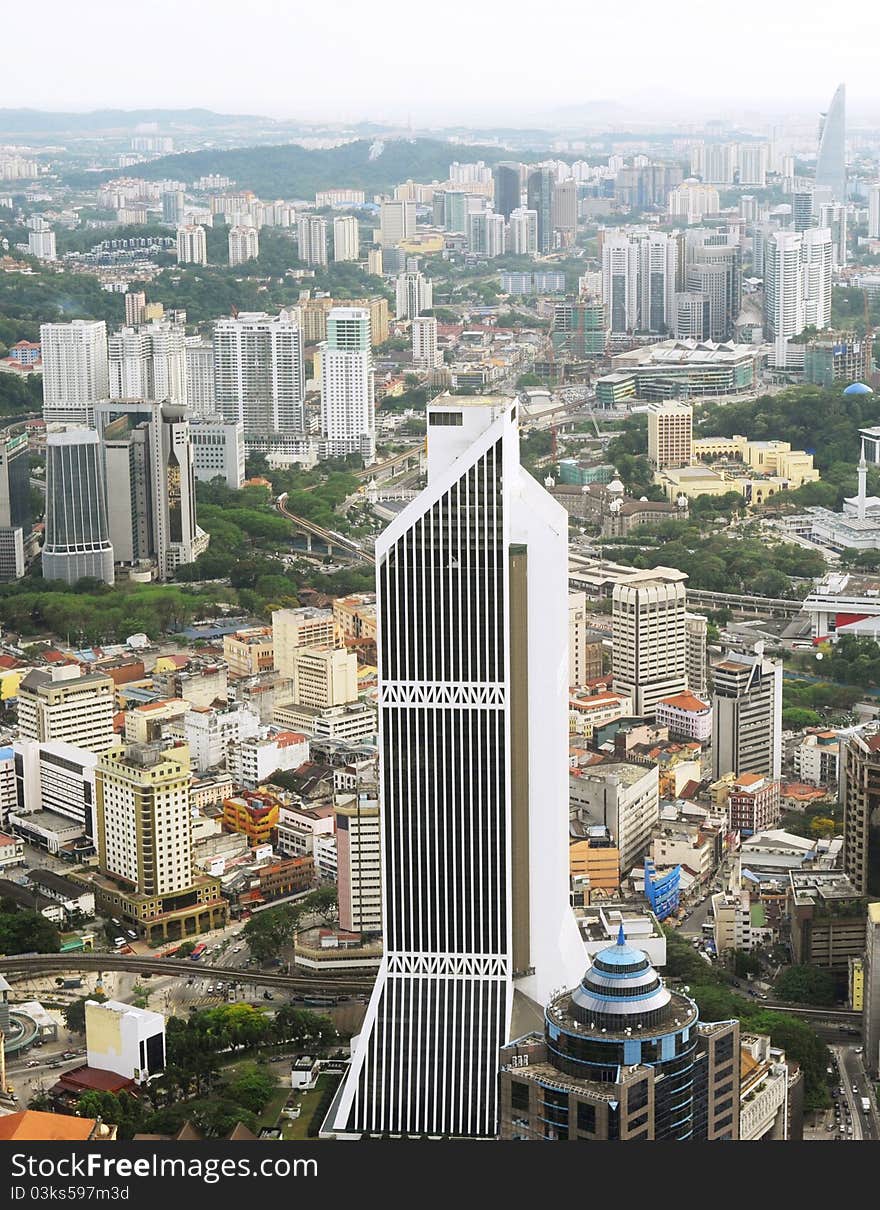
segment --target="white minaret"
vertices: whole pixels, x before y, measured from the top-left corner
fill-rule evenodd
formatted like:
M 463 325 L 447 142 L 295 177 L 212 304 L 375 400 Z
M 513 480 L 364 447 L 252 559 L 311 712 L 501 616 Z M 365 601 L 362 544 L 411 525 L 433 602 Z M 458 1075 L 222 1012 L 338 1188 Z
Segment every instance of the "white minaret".
M 866 515 L 866 490 L 867 468 L 865 453 L 865 440 L 862 436 L 860 455 L 860 460 L 858 466 L 858 484 L 857 507 L 857 516 L 859 520 L 864 520 Z

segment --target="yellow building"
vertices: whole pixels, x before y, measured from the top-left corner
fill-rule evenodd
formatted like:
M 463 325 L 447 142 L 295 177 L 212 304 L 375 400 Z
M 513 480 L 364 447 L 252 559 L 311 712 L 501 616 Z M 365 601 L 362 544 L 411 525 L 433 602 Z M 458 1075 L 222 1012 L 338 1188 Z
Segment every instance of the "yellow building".
M 16 669 L 0 672 L 0 700 L 7 700 L 17 697 L 20 683 L 23 678 L 30 670 L 28 667 L 23 669 Z
M 864 963 L 862 958 L 849 958 L 849 992 L 851 1010 L 861 1012 L 864 1007 Z
M 280 803 L 273 795 L 262 793 L 248 793 L 243 795 L 225 799 L 223 803 L 223 815 L 222 822 L 224 831 L 245 835 L 251 848 L 263 844 L 271 844 L 274 830 L 277 825 Z
M 570 877 L 588 877 L 591 895 L 597 891 L 612 894 L 619 890 L 619 871 L 620 853 L 617 847 L 593 847 L 588 839 L 574 841 L 569 847 Z
M 427 234 L 414 236 L 399 243 L 401 250 L 410 255 L 434 255 L 442 253 L 445 245 L 445 240 L 443 234 Z
M 228 665 L 229 673 L 235 676 L 247 677 L 274 670 L 274 653 L 273 632 L 271 627 L 251 627 L 223 636 L 223 655 Z
M 737 779 L 736 774 L 732 772 L 727 772 L 719 779 L 708 786 L 708 793 L 716 814 L 726 812 L 729 795 L 732 787 Z

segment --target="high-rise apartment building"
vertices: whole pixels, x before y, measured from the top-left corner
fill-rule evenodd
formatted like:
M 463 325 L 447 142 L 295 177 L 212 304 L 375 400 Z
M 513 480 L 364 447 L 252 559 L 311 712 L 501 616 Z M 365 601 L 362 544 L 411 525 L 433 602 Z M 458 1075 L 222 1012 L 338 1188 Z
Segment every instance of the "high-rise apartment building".
M 429 372 L 442 364 L 442 355 L 438 352 L 437 341 L 437 320 L 432 317 L 417 316 L 412 321 L 412 359 L 413 369 L 422 372 Z
M 381 828 L 377 785 L 357 785 L 353 800 L 340 802 L 335 809 L 339 925 L 341 929 L 368 937 L 380 934 L 382 925 L 381 884 Z
M 239 490 L 244 482 L 246 456 L 243 425 L 238 421 L 227 421 L 220 415 L 203 415 L 192 417 L 189 423 L 193 470 L 195 479 L 208 482 L 220 477 L 231 490 Z
M 566 635 L 567 526 L 563 511 L 519 464 L 517 406 L 511 399 L 445 396 L 428 405 L 428 487 L 379 538 L 376 546 L 380 661 L 380 764 L 382 784 L 383 959 L 343 1090 L 333 1111 L 335 1133 L 477 1136 L 497 1134 L 498 1054 L 513 1035 L 515 1004 L 544 1003 L 555 988 L 573 985 L 583 964 L 583 946 L 568 902 L 567 711 L 568 647 Z M 437 826 L 415 826 L 430 816 Z
M 795 232 L 803 232 L 815 224 L 814 212 L 815 196 L 813 188 L 796 190 L 791 196 L 792 220 L 791 226 Z
M 203 265 L 207 265 L 207 239 L 205 229 L 201 224 L 188 224 L 177 228 L 176 246 L 177 262 L 182 264 L 187 263 Z
M 125 314 L 125 326 L 134 326 L 144 322 L 144 312 L 146 305 L 146 294 L 142 291 L 129 291 L 124 294 Z
M 741 187 L 765 188 L 769 157 L 769 146 L 765 143 L 748 143 L 739 145 L 738 156 L 738 182 Z
M 298 254 L 299 260 L 308 265 L 313 266 L 326 267 L 328 262 L 327 253 L 327 222 L 324 218 L 313 215 L 301 215 L 297 221 Z
M 396 318 L 410 320 L 433 307 L 433 288 L 430 279 L 419 271 L 408 271 L 398 277 L 396 283 Z
M 777 367 L 803 364 L 803 346 L 791 346 L 791 339 L 799 335 L 807 325 L 822 329 L 830 325 L 833 250 L 831 231 L 827 228 L 811 228 L 802 232 L 779 232 L 772 239 L 765 253 L 764 275 L 765 283 L 765 319 L 775 342 L 774 357 Z
M 700 222 L 705 215 L 718 214 L 720 209 L 720 197 L 716 187 L 694 180 L 689 179 L 684 181 L 675 189 L 670 192 L 667 204 L 670 217 L 684 219 L 688 224 Z
M 366 308 L 334 307 L 327 315 L 328 340 L 320 346 L 321 360 L 321 402 L 322 430 L 335 454 L 359 453 L 369 463 L 375 458 L 375 423 L 374 370 L 370 331 L 370 313 Z
M 235 317 L 215 320 L 213 335 L 214 393 L 215 407 L 227 421 L 242 421 L 246 436 L 304 431 L 305 382 L 302 332 L 294 313 L 282 310 L 277 317 L 260 312 L 241 312 Z
M 110 335 L 108 343 L 109 375 L 109 396 L 113 399 L 140 398 L 160 401 L 165 400 L 186 407 L 188 403 L 186 342 L 185 327 L 164 319 L 135 327 L 125 327 Z
M 473 255 L 491 258 L 503 255 L 505 251 L 505 224 L 503 216 L 487 208 L 470 213 L 467 217 L 467 233 L 468 249 Z
M 236 266 L 258 258 L 259 254 L 259 237 L 257 227 L 249 225 L 236 225 L 231 227 L 228 233 L 228 262 L 230 266 Z
M 85 577 L 97 579 L 109 584 L 114 582 L 114 554 L 110 538 L 103 467 L 97 431 L 84 427 L 70 426 L 48 429 L 46 440 L 46 524 L 42 555 L 42 568 L 44 580 L 60 579 L 71 585 Z
M 333 259 L 337 262 L 359 261 L 360 252 L 358 219 L 353 216 L 341 216 L 333 218 Z
M 648 458 L 654 468 L 659 470 L 668 467 L 680 468 L 690 466 L 693 460 L 693 408 L 691 404 L 667 401 L 650 405 L 648 411 Z
M 648 570 L 636 572 L 615 584 L 612 601 L 612 661 L 614 691 L 630 696 L 636 716 L 654 716 L 658 700 L 681 692 L 687 687 L 686 574 L 675 569 L 657 567 Z
M 664 332 L 672 330 L 675 315 L 674 300 L 676 284 L 677 243 L 674 237 L 656 231 L 639 240 L 639 327 L 648 331 Z
M 548 168 L 538 168 L 529 173 L 527 180 L 527 208 L 537 213 L 537 237 L 538 251 L 542 256 L 553 249 L 553 206 L 554 172 Z
M 20 682 L 18 697 L 18 723 L 20 739 L 26 741 L 71 743 L 93 752 L 103 752 L 117 743 L 114 730 L 115 686 L 111 678 L 101 673 L 84 673 L 77 664 L 54 665 L 51 669 L 33 669 Z
M 676 339 L 692 339 L 700 341 L 710 339 L 711 323 L 711 304 L 709 294 L 690 291 L 678 292 L 674 295 L 674 324 L 673 333 Z
M 843 863 L 845 871 L 856 890 L 873 897 L 880 894 L 880 836 L 876 821 L 880 799 L 880 732 L 863 732 L 841 738 L 838 792 L 843 811 L 844 829 Z
M 48 423 L 92 424 L 94 417 L 94 404 L 109 394 L 107 329 L 104 321 L 76 320 L 69 323 L 47 323 L 40 326 L 43 392 L 43 418 Z
M 516 163 L 505 163 L 497 164 L 493 170 L 494 186 L 494 209 L 509 221 L 513 211 L 519 209 L 521 202 L 521 186 L 520 165 Z
M 192 562 L 208 547 L 208 535 L 198 526 L 196 518 L 195 481 L 189 425 L 185 409 L 179 405 L 148 400 L 123 400 L 106 401 L 96 407 L 96 426 L 100 441 L 107 496 L 110 537 L 116 562 L 136 567 L 155 562 L 159 579 L 171 579 L 179 565 Z M 126 501 L 126 508 L 113 507 L 113 501 Z
M 509 243 L 510 251 L 517 255 L 536 256 L 538 251 L 538 216 L 536 211 L 522 207 L 518 207 L 511 212 L 509 223 Z
M 187 405 L 190 417 L 213 415 L 216 410 L 214 387 L 214 351 L 212 342 L 199 336 L 185 337 L 185 346 Z
M 870 185 L 868 200 L 868 239 L 880 239 L 880 182 Z
M 714 781 L 731 772 L 738 777 L 748 773 L 764 775 L 775 780 L 780 779 L 782 752 L 781 732 L 782 722 L 782 665 L 764 657 L 762 644 L 757 644 L 753 653 L 732 652 L 712 668 L 714 686 L 712 752 Z
M 634 331 L 639 325 L 639 279 L 640 265 L 638 244 L 622 232 L 606 232 L 602 244 L 602 297 L 608 314 L 611 333 Z
M 380 232 L 379 241 L 383 249 L 396 247 L 401 242 L 412 238 L 416 231 L 416 205 L 414 201 L 397 200 L 393 201 L 383 201 L 380 205 Z
M 183 221 L 185 208 L 185 193 L 183 189 L 163 190 L 162 197 L 162 210 L 163 222 L 177 227 Z

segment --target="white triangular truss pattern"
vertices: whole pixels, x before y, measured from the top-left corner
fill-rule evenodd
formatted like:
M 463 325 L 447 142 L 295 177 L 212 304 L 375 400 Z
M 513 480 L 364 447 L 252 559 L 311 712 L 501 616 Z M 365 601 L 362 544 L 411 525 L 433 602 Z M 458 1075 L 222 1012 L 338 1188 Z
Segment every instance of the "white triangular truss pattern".
M 388 974 L 437 978 L 506 979 L 511 973 L 508 955 L 438 954 L 389 953 L 387 961 Z
M 380 687 L 379 701 L 381 706 L 436 708 L 471 708 L 504 709 L 506 705 L 506 691 L 504 682 L 426 682 L 387 680 Z

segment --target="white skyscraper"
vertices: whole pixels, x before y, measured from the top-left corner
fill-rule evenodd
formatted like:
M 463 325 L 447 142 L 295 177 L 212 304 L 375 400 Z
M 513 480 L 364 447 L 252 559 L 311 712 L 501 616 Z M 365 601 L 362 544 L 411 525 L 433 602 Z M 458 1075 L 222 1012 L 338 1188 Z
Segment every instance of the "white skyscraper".
M 56 238 L 55 233 L 44 223 L 42 227 L 29 232 L 28 241 L 28 250 L 30 254 L 40 260 L 53 261 L 57 260 Z
M 328 340 L 320 345 L 322 430 L 330 442 L 332 454 L 360 453 L 368 463 L 375 458 L 375 427 L 374 372 L 371 345 L 369 309 L 354 307 L 335 307 L 329 311 L 327 319 Z
M 656 332 L 671 331 L 674 327 L 675 306 L 674 302 L 676 277 L 677 243 L 675 237 L 657 232 L 649 235 L 639 243 L 639 328 Z
M 537 242 L 538 216 L 535 210 L 518 207 L 511 211 L 509 223 L 510 237 L 510 251 L 517 255 L 537 256 L 538 246 Z
M 700 222 L 705 214 L 717 214 L 720 209 L 720 200 L 717 187 L 688 179 L 670 192 L 668 199 L 668 212 L 671 217 L 684 218 L 687 223 Z
M 659 699 L 684 691 L 687 687 L 686 574 L 675 569 L 657 567 L 634 573 L 615 585 L 613 593 L 612 624 L 612 661 L 615 691 L 631 697 L 635 714 L 653 716 Z
M 832 202 L 824 202 L 819 204 L 818 221 L 817 225 L 819 229 L 828 229 L 831 234 L 832 268 L 837 269 L 844 267 L 847 262 L 847 236 L 848 230 L 846 206 L 840 203 Z
M 203 265 L 207 265 L 207 242 L 205 228 L 198 224 L 190 224 L 179 227 L 177 231 L 177 263 L 191 263 Z
M 805 310 L 802 233 L 783 231 L 772 236 L 764 251 L 765 316 L 775 341 L 774 359 L 776 366 L 785 367 L 791 354 L 789 340 L 802 332 L 805 325 Z
M 210 415 L 214 413 L 216 408 L 214 394 L 214 355 L 212 342 L 199 336 L 185 338 L 186 375 L 187 385 L 187 401 L 189 412 L 192 417 Z
M 186 342 L 184 326 L 163 320 L 133 327 L 125 327 L 110 335 L 108 343 L 109 369 L 109 394 L 111 398 L 140 398 L 154 400 L 167 400 L 184 406 L 188 404 Z
M 493 258 L 504 254 L 505 248 L 505 225 L 503 216 L 488 209 L 483 209 L 467 214 L 467 235 L 469 251 L 473 254 Z
M 639 274 L 640 262 L 638 245 L 624 233 L 617 231 L 606 232 L 602 245 L 602 300 L 605 304 L 612 332 L 625 332 L 634 330 L 638 327 L 639 315 Z
M 209 482 L 220 476 L 232 490 L 241 489 L 245 476 L 245 447 L 243 425 L 239 422 L 226 421 L 219 415 L 204 415 L 190 419 L 190 434 L 194 475 L 196 479 Z
M 380 208 L 380 243 L 382 248 L 393 248 L 402 241 L 415 235 L 416 227 L 416 204 L 411 200 L 382 201 Z
M 70 323 L 48 323 L 40 326 L 43 387 L 43 417 L 47 424 L 54 423 L 92 424 L 95 403 L 109 394 L 107 329 L 104 321 L 75 320 Z
M 228 235 L 228 259 L 230 267 L 242 264 L 259 256 L 259 239 L 257 227 L 245 225 L 237 225 L 230 228 Z
M 396 282 L 396 318 L 412 319 L 433 307 L 433 289 L 431 281 L 419 271 L 401 273 Z
M 868 220 L 868 237 L 871 239 L 880 239 L 880 181 L 870 186 L 869 195 Z
M 828 227 L 805 230 L 802 235 L 804 310 L 804 324 L 821 329 L 829 326 L 831 318 L 833 252 L 832 232 Z
M 215 320 L 213 337 L 215 410 L 220 411 L 226 420 L 243 422 L 245 434 L 265 435 L 274 432 L 302 432 L 304 428 L 303 407 L 305 391 L 302 332 L 293 312 L 282 311 L 275 318 L 261 312 L 242 312 L 234 318 Z
M 314 215 L 302 215 L 297 219 L 298 257 L 303 263 L 313 266 L 327 266 L 327 223 L 325 219 Z
M 333 261 L 357 261 L 359 257 L 359 231 L 357 218 L 353 216 L 340 216 L 333 219 Z
M 739 171 L 739 186 L 762 188 L 766 187 L 766 178 L 769 151 L 767 143 L 740 144 L 738 153 Z
M 384 955 L 332 1126 L 336 1133 L 494 1137 L 497 1130 L 498 1048 L 523 1030 L 521 1012 L 539 1012 L 555 988 L 574 986 L 583 971 L 584 949 L 568 900 L 567 702 L 569 667 L 567 628 L 567 518 L 541 486 L 520 467 L 516 403 L 508 398 L 444 397 L 428 406 L 428 486 L 380 537 L 376 545 L 379 630 L 380 772 Z
M 413 368 L 423 372 L 428 372 L 442 364 L 442 358 L 438 351 L 437 344 L 437 320 L 432 317 L 417 317 L 412 320 L 412 338 Z

